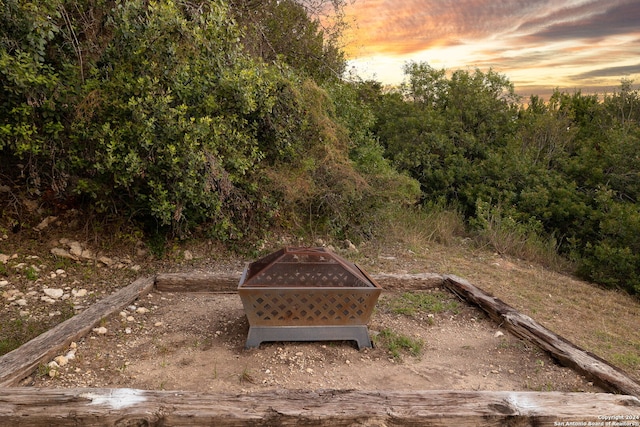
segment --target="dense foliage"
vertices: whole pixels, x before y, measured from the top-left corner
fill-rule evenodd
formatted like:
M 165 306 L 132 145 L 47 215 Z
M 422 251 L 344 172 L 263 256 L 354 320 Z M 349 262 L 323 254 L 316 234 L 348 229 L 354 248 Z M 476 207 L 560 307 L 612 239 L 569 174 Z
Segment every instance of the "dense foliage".
M 640 289 L 640 205 L 639 201 L 640 157 L 640 97 L 629 81 L 623 81 L 618 91 L 601 99 L 596 95 L 568 94 L 557 90 L 546 104 L 534 95 L 523 106 L 508 80 L 492 71 L 456 71 L 450 74 L 424 63 L 406 65 L 406 80 L 402 89 L 384 93 L 379 86 L 369 83 L 363 93 L 376 114 L 375 133 L 386 148 L 386 155 L 400 171 L 406 171 L 421 183 L 424 204 L 443 203 L 461 210 L 471 225 L 481 232 L 497 225 L 524 236 L 545 236 L 562 253 L 578 262 L 580 273 L 591 280 L 637 293 Z
M 76 207 L 99 215 L 132 219 L 148 231 L 185 235 L 196 229 L 222 241 L 255 238 L 277 228 L 357 240 L 377 233 L 391 206 L 418 205 L 458 210 L 478 237 L 497 229 L 522 239 L 537 239 L 577 262 L 581 275 L 600 283 L 640 294 L 640 96 L 628 80 L 615 93 L 601 96 L 556 91 L 547 102 L 535 96 L 522 102 L 507 78 L 491 70 L 437 70 L 425 63 L 407 63 L 403 87 L 384 90 L 379 82 L 346 82 L 340 79 L 347 65 L 339 47 L 340 19 L 328 29 L 309 12 L 333 11 L 339 19 L 342 1 L 164 0 L 0 0 L 0 198 L 3 222 L 19 226 L 28 219 L 21 213 L 22 199 L 36 200 L 52 212 Z
M 124 215 L 156 229 L 164 227 L 182 235 L 197 225 L 205 227 L 210 235 L 223 240 L 236 239 L 277 226 L 359 237 L 369 232 L 376 217 L 366 212 L 391 200 L 412 201 L 418 189 L 385 163 L 382 150 L 363 127 L 353 127 L 346 109 L 336 107 L 337 102 L 359 111 L 357 94 L 344 89 L 318 64 L 340 69 L 345 63 L 331 41 L 325 43 L 317 21 L 309 18 L 296 2 L 274 2 L 262 11 L 269 44 L 278 55 L 249 55 L 239 41 L 250 43 L 250 31 L 237 25 L 232 16 L 242 16 L 241 10 L 221 1 L 184 2 L 168 0 L 154 1 L 51 0 L 40 2 L 3 0 L 0 18 L 2 45 L 0 56 L 1 100 L 0 152 L 3 179 L 25 184 L 33 195 L 56 199 L 58 207 L 71 199 L 101 213 Z M 285 16 L 297 36 L 294 43 L 277 30 L 275 21 Z M 361 161 L 378 162 L 386 167 L 368 170 Z M 386 182 L 386 192 L 374 191 L 380 179 Z M 338 101 L 329 96 L 328 91 L 342 91 Z M 307 55 L 317 62 L 302 61 Z

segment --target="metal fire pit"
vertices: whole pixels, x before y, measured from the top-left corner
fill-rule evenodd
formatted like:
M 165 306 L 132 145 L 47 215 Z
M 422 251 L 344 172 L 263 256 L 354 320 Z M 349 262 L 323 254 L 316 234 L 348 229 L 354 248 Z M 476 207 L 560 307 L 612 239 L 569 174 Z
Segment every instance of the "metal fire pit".
M 238 291 L 250 326 L 246 343 L 247 348 L 258 347 L 263 341 L 289 341 L 356 340 L 359 349 L 372 346 L 366 326 L 378 298 L 382 290 L 380 286 L 356 265 L 323 248 L 293 248 L 287 247 L 247 265 L 240 280 Z

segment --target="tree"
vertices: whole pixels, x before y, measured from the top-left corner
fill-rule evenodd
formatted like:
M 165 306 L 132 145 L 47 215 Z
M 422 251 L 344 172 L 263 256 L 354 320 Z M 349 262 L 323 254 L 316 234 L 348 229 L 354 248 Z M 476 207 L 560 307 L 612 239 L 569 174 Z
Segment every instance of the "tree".
M 317 14 L 326 8 L 326 2 L 298 2 L 294 0 L 270 0 L 262 2 L 255 2 L 248 0 L 231 0 L 233 14 L 244 30 L 243 44 L 249 53 L 269 63 L 281 61 L 320 82 L 341 77 L 345 69 L 346 61 L 339 45 L 340 31 L 340 20 L 330 29 L 322 26 Z M 333 1 L 336 13 L 342 8 L 343 1 Z

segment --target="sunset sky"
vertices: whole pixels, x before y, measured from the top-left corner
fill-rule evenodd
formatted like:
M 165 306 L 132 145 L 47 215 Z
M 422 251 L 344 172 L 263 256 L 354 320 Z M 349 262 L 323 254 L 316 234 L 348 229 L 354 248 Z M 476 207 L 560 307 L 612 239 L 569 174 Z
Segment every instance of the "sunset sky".
M 584 93 L 609 93 L 618 88 L 623 77 L 633 79 L 635 88 L 640 81 L 640 0 L 356 0 L 345 9 L 352 28 L 346 34 L 346 51 L 350 59 L 349 66 L 362 78 L 376 80 L 386 84 L 397 84 L 403 80 L 402 66 L 408 61 L 428 62 L 433 68 L 494 70 L 507 76 L 520 94 L 549 94 L 555 87 L 572 92 L 578 88 Z

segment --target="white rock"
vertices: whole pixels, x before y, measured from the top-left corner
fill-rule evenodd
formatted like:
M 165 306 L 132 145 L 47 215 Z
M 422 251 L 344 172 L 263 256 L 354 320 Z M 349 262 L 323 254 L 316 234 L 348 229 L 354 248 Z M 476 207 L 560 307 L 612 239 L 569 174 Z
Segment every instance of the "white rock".
M 345 240 L 344 245 L 345 243 L 345 250 L 346 248 L 349 252 L 353 252 L 357 253 L 358 251 L 357 247 L 349 240 Z
M 99 328 L 94 328 L 93 331 L 98 334 L 103 335 L 107 333 L 107 328 L 105 327 L 97 327 Z
M 83 249 L 81 255 L 82 258 L 86 259 L 91 260 L 95 259 L 95 254 L 92 250 L 88 249 Z
M 132 332 L 131 328 L 127 327 L 126 329 L 125 327 L 125 333 L 127 334 L 131 334 Z
M 57 276 L 57 274 L 53 272 L 51 272 L 49 276 L 51 279 L 55 279 Z
M 34 229 L 37 231 L 41 231 L 48 227 L 49 225 L 53 223 L 57 220 L 57 216 L 48 216 L 48 217 L 41 221 Z
M 79 298 L 83 297 L 87 295 L 87 291 L 86 289 L 74 290 L 76 289 L 72 290 L 72 295 Z
M 4 264 L 6 264 L 10 258 L 9 256 L 4 254 L 0 254 L 0 262 Z
M 11 289 L 3 292 L 2 296 L 8 300 L 13 301 L 19 297 L 23 295 L 24 294 L 20 291 L 16 289 Z
M 43 296 L 39 299 L 42 301 L 47 303 L 52 304 L 56 302 L 56 300 L 51 298 L 52 297 L 47 296 Z
M 494 335 L 494 337 L 498 338 L 504 336 L 504 333 L 500 331 L 497 331 Z
M 49 362 L 47 366 L 50 368 L 54 369 L 60 367 L 58 363 L 54 360 L 54 361 Z
M 3 287 L 8 285 L 10 283 L 6 280 L 0 280 L 0 287 Z
M 125 319 L 130 322 L 136 321 L 135 320 L 135 318 L 133 316 L 129 316 Z
M 78 241 L 73 241 L 69 243 L 70 251 L 69 249 L 70 254 L 78 257 L 82 255 L 83 250 L 81 245 Z
M 69 360 L 74 360 L 75 358 L 75 354 L 76 350 L 70 350 L 65 356 L 66 359 Z
M 51 368 L 48 373 L 49 377 L 54 378 L 58 376 L 59 374 L 58 370 Z
M 128 313 L 124 311 L 122 311 L 118 314 L 122 317 L 125 318 L 128 316 Z
M 140 307 L 136 309 L 136 313 L 141 314 L 145 314 L 149 312 L 150 311 L 146 308 L 144 307 Z
M 157 322 L 153 325 L 156 327 L 158 327 L 163 326 L 163 322 Z
M 76 349 L 77 347 L 77 343 L 75 342 L 71 342 L 70 346 L 68 346 L 72 349 Z
M 71 259 L 73 260 L 77 260 L 77 257 L 76 257 L 71 254 L 66 250 L 62 248 L 55 247 L 50 250 L 50 252 L 54 255 L 63 258 Z
M 67 272 L 63 269 L 58 269 L 54 272 L 58 275 L 61 275 L 66 273 Z
M 23 307 L 27 305 L 27 303 L 26 299 L 19 299 L 14 302 L 19 306 L 21 306 Z
M 45 288 L 43 291 L 46 295 L 50 297 L 50 298 L 57 299 L 61 298 L 64 294 L 64 293 L 63 289 L 55 288 Z
M 183 254 L 184 254 L 184 258 L 186 261 L 190 261 L 193 260 L 193 255 L 191 251 L 187 250 L 185 250 Z
M 102 256 L 97 259 L 98 261 L 106 266 L 110 266 L 114 264 L 113 258 L 112 260 L 111 258 L 104 256 Z
M 68 359 L 64 356 L 61 355 L 56 357 L 55 356 L 54 361 L 61 367 L 66 366 L 68 363 Z

